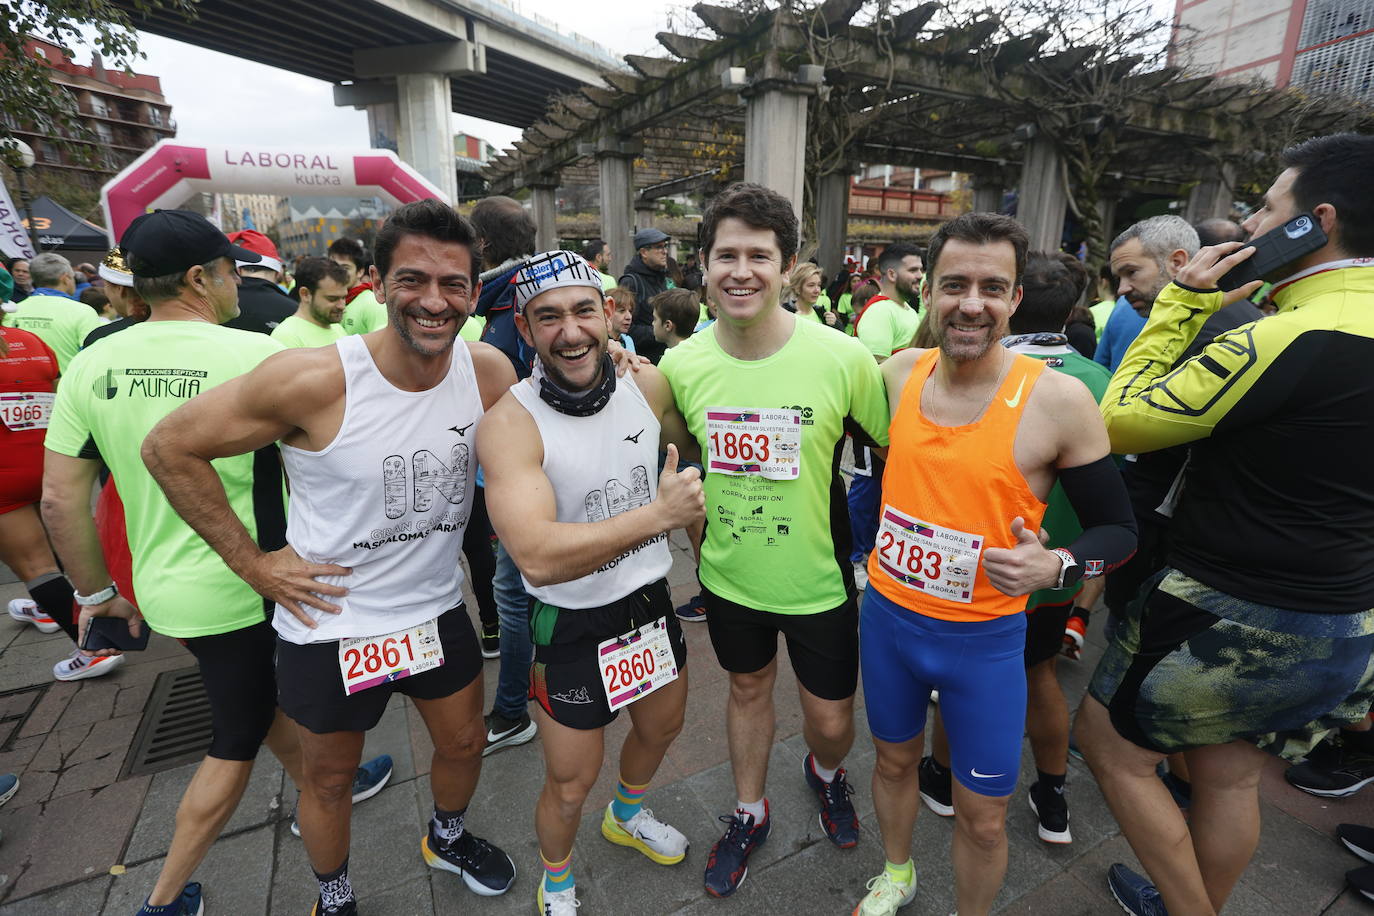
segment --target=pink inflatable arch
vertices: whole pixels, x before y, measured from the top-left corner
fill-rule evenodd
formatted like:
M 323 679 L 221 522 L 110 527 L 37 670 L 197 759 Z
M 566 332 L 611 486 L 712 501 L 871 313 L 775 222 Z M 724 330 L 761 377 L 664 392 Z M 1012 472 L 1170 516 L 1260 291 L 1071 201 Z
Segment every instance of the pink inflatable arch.
M 363 151 L 246 146 L 191 146 L 170 139 L 156 144 L 102 187 L 102 203 L 113 245 L 133 219 L 154 208 L 173 208 L 198 192 L 219 192 L 323 195 L 330 196 L 379 196 L 395 205 L 428 198 L 447 199 L 443 193 L 390 150 L 370 149 Z

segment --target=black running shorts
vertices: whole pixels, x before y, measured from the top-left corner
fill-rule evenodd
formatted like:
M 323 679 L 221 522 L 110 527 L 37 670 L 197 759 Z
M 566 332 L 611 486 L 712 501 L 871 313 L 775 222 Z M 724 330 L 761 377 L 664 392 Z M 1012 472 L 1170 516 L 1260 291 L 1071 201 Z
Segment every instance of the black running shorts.
M 300 645 L 277 638 L 276 670 L 280 705 L 288 717 L 316 734 L 367 731 L 378 723 L 391 696 L 396 693 L 422 700 L 443 699 L 467 687 L 481 672 L 482 659 L 476 635 L 463 605 L 438 616 L 439 635 L 445 663 L 437 668 L 395 681 L 377 685 L 351 695 L 345 694 L 338 659 L 339 641 L 330 641 Z
M 798 680 L 807 691 L 821 699 L 843 700 L 853 696 L 856 691 L 859 670 L 858 615 L 857 601 L 852 596 L 837 608 L 812 614 L 782 614 L 749 608 L 727 600 L 704 588 L 702 593 L 712 645 L 720 665 L 731 673 L 754 673 L 766 667 L 776 655 L 778 633 L 785 638 L 791 663 Z
M 271 727 L 277 707 L 277 693 L 273 662 L 276 636 L 271 624 L 265 620 L 257 624 L 226 633 L 183 639 L 183 643 L 196 658 L 211 709 L 212 741 L 207 755 L 219 759 L 237 761 L 253 761 Z
M 1024 664 L 1027 669 L 1056 656 L 1062 648 L 1066 624 L 1073 610 L 1073 600 L 1059 604 L 1042 604 L 1027 614 L 1026 643 L 1024 657 Z

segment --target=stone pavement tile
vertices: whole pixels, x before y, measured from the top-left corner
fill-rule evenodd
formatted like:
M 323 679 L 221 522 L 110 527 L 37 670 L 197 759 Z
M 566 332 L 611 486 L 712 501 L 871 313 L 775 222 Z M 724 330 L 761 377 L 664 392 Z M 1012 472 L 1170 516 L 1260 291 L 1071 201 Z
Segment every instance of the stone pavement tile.
M 1241 884 L 1260 894 L 1293 916 L 1319 913 L 1340 895 L 1345 886 L 1344 874 L 1358 859 L 1346 851 L 1333 836 L 1321 834 L 1266 802 L 1261 802 L 1262 829 L 1259 846 L 1241 880 Z
M 56 797 L 76 791 L 86 791 L 112 784 L 116 781 L 138 724 L 138 716 L 126 716 L 57 730 L 50 733 L 26 770 L 24 779 L 55 777 L 56 783 L 48 797 Z
M 191 879 L 202 883 L 206 912 L 220 914 L 267 914 L 273 867 L 274 830 L 270 826 L 220 838 L 214 845 Z M 164 860 L 159 857 L 129 869 L 121 876 L 115 877 L 102 916 L 129 916 L 136 913 L 154 886 Z M 298 913 L 308 913 L 308 907 Z
M 1369 916 L 1374 902 L 1362 896 L 1359 892 L 1347 887 L 1340 897 L 1325 910 L 1322 916 Z
M 1077 877 L 1066 872 L 1061 872 L 1031 891 L 1007 903 L 994 907 L 994 911 L 1012 916 L 1042 916 L 1049 913 L 1058 916 L 1098 916 L 1107 912 L 1102 901 L 1079 881 Z
M 51 666 L 49 662 L 47 670 L 35 678 L 17 686 L 27 686 L 35 684 L 48 684 L 42 699 L 34 709 L 19 734 L 20 739 L 51 732 L 70 702 L 80 690 L 81 684 L 69 682 L 54 682 L 51 677 Z M 0 690 L 15 689 L 0 677 Z M 4 664 L 4 658 L 0 655 L 0 665 Z
M 7 773 L 11 772 L 22 774 L 29 763 L 41 748 L 47 738 L 47 734 L 38 734 L 27 738 L 18 738 L 14 740 L 8 751 L 0 752 L 0 773 Z M 19 799 L 23 799 L 25 788 L 21 780 Z
M 68 795 L 48 803 L 5 808 L 4 842 L 0 847 L 0 875 L 9 875 L 9 880 L 0 892 L 5 900 L 25 897 L 74 881 L 100 874 L 122 861 L 121 854 L 141 807 L 149 782 L 148 777 L 136 777 L 95 792 Z
M 55 890 L 31 896 L 15 902 L 6 903 L 2 909 L 6 916 L 53 916 L 57 914 L 96 914 L 100 912 L 113 878 L 107 875 L 77 882 Z
M 1261 796 L 1274 806 L 1323 834 L 1334 836 L 1336 826 L 1341 823 L 1353 823 L 1374 825 L 1374 789 L 1366 789 L 1346 798 L 1327 798 L 1310 795 L 1291 786 L 1282 777 L 1289 765 L 1285 760 L 1271 756 L 1266 762 L 1261 781 Z
M 1068 870 L 1103 908 L 1101 912 L 1116 912 L 1120 911 L 1107 886 L 1107 870 L 1112 864 L 1121 863 L 1143 875 L 1144 871 L 1125 838 L 1119 835 L 1087 850 L 1068 866 Z
M 125 855 L 125 862 L 136 863 L 165 855 L 170 845 L 175 826 L 175 815 L 183 795 L 200 763 L 196 762 L 154 774 L 136 826 Z M 289 806 L 294 800 L 294 791 L 287 802 L 282 799 L 283 772 L 280 765 L 272 755 L 264 749 L 259 755 L 243 797 L 223 832 L 224 836 L 250 828 L 272 824 L 289 815 Z
M 396 887 L 369 896 L 365 910 L 366 916 L 418 916 L 434 912 L 430 876 L 427 874 L 408 881 Z M 297 914 L 292 912 L 291 916 L 304 916 L 307 910 Z
M 846 914 L 852 911 L 865 892 L 865 883 L 882 868 L 880 858 L 875 866 L 870 858 L 862 855 L 861 849 L 840 850 L 824 841 L 784 859 L 765 866 L 754 857 L 745 883 L 725 905 L 737 913 L 787 914 L 791 916 L 802 914 Z M 903 914 L 920 912 L 920 908 L 908 907 Z

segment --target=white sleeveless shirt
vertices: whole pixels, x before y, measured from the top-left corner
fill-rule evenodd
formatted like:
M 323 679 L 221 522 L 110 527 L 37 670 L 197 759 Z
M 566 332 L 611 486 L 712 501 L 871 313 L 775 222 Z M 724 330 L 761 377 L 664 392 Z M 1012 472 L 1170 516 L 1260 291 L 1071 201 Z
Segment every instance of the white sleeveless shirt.
M 542 466 L 556 497 L 556 520 L 565 523 L 597 522 L 651 503 L 656 496 L 660 424 L 644 396 L 628 375 L 618 380 L 609 402 L 598 413 L 582 417 L 563 414 L 543 402 L 533 381 L 524 380 L 511 387 L 514 395 L 533 417 L 542 439 L 544 457 Z M 611 603 L 665 576 L 672 562 L 666 533 L 660 533 L 583 577 L 555 585 L 535 587 L 522 575 L 527 593 L 545 603 L 558 608 L 577 609 L 596 607 Z
M 417 625 L 457 606 L 462 600 L 463 574 L 458 560 L 473 497 L 476 425 L 484 411 L 469 351 L 462 340 L 455 341 L 449 373 L 434 388 L 414 392 L 398 389 L 381 374 L 361 336 L 347 336 L 335 342 L 345 373 L 345 406 L 342 424 L 334 440 L 319 452 L 281 445 L 283 461 L 290 484 L 287 541 L 306 561 L 351 567 L 351 575 L 321 579 L 348 588 L 346 597 L 325 599 L 343 608 L 337 615 L 304 607 L 319 626 L 311 630 L 278 604 L 272 624 L 283 639 L 300 644 L 378 635 Z

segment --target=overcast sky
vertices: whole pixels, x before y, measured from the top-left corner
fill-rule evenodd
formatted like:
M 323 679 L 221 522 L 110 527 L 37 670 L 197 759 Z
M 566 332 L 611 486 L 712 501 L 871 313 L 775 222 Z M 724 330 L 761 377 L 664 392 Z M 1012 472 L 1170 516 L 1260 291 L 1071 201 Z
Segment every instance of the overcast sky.
M 329 83 L 144 33 L 141 46 L 147 56 L 134 69 L 159 76 L 178 125 L 178 140 L 206 144 L 251 142 L 266 145 L 283 145 L 305 141 L 324 146 L 368 146 L 366 113 L 334 106 Z M 552 20 L 566 31 L 577 32 L 609 49 L 613 54 L 661 52 L 653 34 L 665 29 L 672 4 L 658 0 L 517 0 L 513 5 L 524 15 L 536 14 Z M 488 139 L 499 149 L 508 147 L 521 134 L 518 129 L 456 114 L 453 128 Z M 224 86 L 234 86 L 232 104 L 225 101 Z M 90 58 L 88 52 L 77 57 L 83 63 Z

